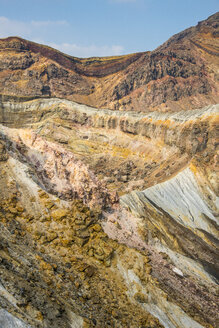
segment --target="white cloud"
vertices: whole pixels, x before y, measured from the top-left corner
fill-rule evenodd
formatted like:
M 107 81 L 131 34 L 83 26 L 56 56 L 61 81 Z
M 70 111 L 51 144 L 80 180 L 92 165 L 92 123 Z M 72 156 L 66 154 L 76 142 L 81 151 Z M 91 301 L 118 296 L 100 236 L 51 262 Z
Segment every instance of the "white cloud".
M 55 37 L 57 33 L 65 33 L 65 29 L 69 24 L 65 21 L 34 21 L 26 22 L 8 19 L 7 17 L 0 16 L 0 38 L 4 38 L 10 36 L 19 36 L 42 44 L 46 44 L 59 50 L 63 52 L 71 55 L 77 57 L 111 56 L 123 54 L 123 47 L 119 45 L 106 45 L 100 46 L 92 45 L 82 46 L 77 44 L 71 43 L 46 42 L 50 39 Z
M 55 26 L 53 25 L 58 26 L 62 25 L 64 26 L 68 26 L 68 23 L 64 20 L 60 21 L 31 21 L 31 23 L 30 24 L 35 27 L 40 27 Z
M 106 46 L 108 45 L 102 46 L 97 46 L 93 45 L 87 46 L 82 46 L 74 44 L 66 43 L 59 44 L 53 43 L 49 43 L 48 45 L 63 52 L 73 56 L 79 57 L 83 57 L 110 56 L 120 55 L 122 54 L 124 50 L 122 46 L 118 45 Z
M 28 24 L 25 23 L 20 21 L 11 20 L 5 17 L 1 16 L 0 19 L 0 37 L 6 37 L 14 35 L 25 35 L 23 34 L 29 35 L 29 28 Z
M 40 29 L 47 27 L 47 28 L 51 28 L 63 26 L 67 26 L 69 24 L 65 21 L 36 21 L 26 22 L 8 19 L 7 17 L 1 16 L 0 17 L 0 37 L 17 36 L 21 36 L 25 38 L 26 37 L 27 38 L 35 34 L 39 31 L 40 34 Z

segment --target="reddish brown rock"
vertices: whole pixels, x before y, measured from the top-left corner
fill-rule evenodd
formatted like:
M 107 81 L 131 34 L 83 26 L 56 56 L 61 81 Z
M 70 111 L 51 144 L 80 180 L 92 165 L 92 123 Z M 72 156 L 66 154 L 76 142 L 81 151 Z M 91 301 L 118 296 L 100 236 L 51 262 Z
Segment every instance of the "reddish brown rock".
M 154 51 L 115 57 L 81 59 L 64 54 L 54 49 L 15 37 L 0 40 L 0 86 L 2 94 L 37 97 L 44 96 L 54 96 L 64 98 L 100 108 L 108 108 L 124 110 L 147 111 L 155 110 L 164 111 L 177 111 L 181 109 L 189 109 L 202 107 L 210 103 L 217 103 L 219 99 L 218 78 L 217 69 L 219 61 L 218 38 L 218 26 L 219 14 L 217 13 L 204 21 L 174 36 Z

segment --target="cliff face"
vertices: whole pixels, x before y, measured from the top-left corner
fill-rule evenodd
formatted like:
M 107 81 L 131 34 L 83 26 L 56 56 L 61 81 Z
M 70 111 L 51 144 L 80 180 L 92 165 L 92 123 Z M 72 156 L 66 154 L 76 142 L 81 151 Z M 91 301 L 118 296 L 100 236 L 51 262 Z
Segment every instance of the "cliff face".
M 107 326 L 135 327 L 144 322 L 143 327 L 158 327 L 158 320 L 166 327 L 215 327 L 217 316 L 215 281 L 218 272 L 217 247 L 217 205 L 216 201 L 217 187 L 216 127 L 218 118 L 218 104 L 201 109 L 176 113 L 151 113 L 147 114 L 96 109 L 61 99 L 39 99 L 22 102 L 9 98 L 1 102 L 0 117 L 2 124 L 0 129 L 1 147 L 1 186 L 2 190 L 1 217 L 2 227 L 3 287 L 10 286 L 9 294 L 2 293 L 2 306 L 17 317 L 29 322 L 33 327 L 42 325 L 59 327 L 59 317 L 66 328 L 78 319 L 78 327 L 95 322 L 98 327 Z M 30 285 L 23 287 L 23 281 L 30 273 L 26 264 L 17 288 L 11 281 L 18 282 L 15 266 L 7 267 L 6 262 L 12 264 L 14 260 L 7 254 L 7 249 L 23 267 L 25 259 L 31 262 L 35 278 L 30 278 Z M 49 290 L 52 283 L 53 291 L 46 296 L 40 292 L 41 288 Z M 24 253 L 28 246 L 28 256 L 20 259 L 20 246 Z M 15 305 L 10 305 L 10 292 L 16 295 Z M 50 307 L 51 297 L 55 308 L 52 312 L 40 304 Z M 134 315 L 130 310 L 134 303 L 139 315 Z M 100 290 L 96 291 L 97 280 L 101 280 Z M 37 299 L 30 296 L 38 290 Z M 109 296 L 106 309 L 103 300 Z M 120 299 L 123 305 L 112 305 Z M 24 294 L 20 295 L 19 288 L 25 288 Z M 11 236 L 11 225 L 16 228 Z M 11 283 L 6 284 L 8 275 Z
M 217 99 L 217 62 L 218 13 L 205 21 L 173 37 L 153 52 L 110 58 L 81 59 L 70 57 L 50 48 L 17 38 L 9 38 L 0 41 L 0 81 L 1 85 L 0 114 L 0 322 L 0 327 L 45 328 L 75 327 L 180 328 L 213 328 L 217 326 L 218 314 L 218 176 L 218 119 L 219 105 L 215 103 Z
M 81 59 L 65 55 L 51 48 L 37 44 L 15 37 L 0 40 L 0 85 L 2 94 L 36 96 L 54 96 L 64 98 L 100 108 L 108 108 L 124 110 L 147 111 L 155 110 L 164 111 L 177 111 L 185 109 L 199 108 L 209 104 L 218 102 L 218 74 L 216 68 L 218 64 L 218 13 L 201 22 L 197 26 L 186 30 L 174 36 L 159 48 L 151 52 L 140 53 L 116 57 Z

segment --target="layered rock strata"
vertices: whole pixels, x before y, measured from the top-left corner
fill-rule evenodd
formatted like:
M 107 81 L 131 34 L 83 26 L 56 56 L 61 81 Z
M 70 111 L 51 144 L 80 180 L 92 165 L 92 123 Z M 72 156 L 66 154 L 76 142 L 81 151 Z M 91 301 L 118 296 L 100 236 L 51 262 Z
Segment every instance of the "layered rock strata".
M 171 38 L 161 46 L 153 51 L 115 57 L 81 59 L 66 55 L 54 49 L 15 37 L 0 40 L 0 83 L 1 93 L 7 95 L 60 97 L 100 108 L 109 108 L 117 110 L 152 111 L 174 111 L 185 110 L 203 107 L 207 105 L 219 102 L 218 93 L 218 66 L 219 62 L 218 27 L 219 13 L 216 14 Z
M 66 55 L 54 49 L 15 37 L 0 40 L 0 266 L 0 326 L 4 328 L 77 328 L 95 327 L 136 328 L 216 328 L 218 321 L 218 153 L 218 12 L 204 21 L 174 36 L 154 51 L 115 57 L 80 59 Z
M 1 124 L 0 133 L 1 183 L 1 275 L 2 287 L 0 295 L 1 307 L 12 314 L 16 320 L 21 320 L 33 327 L 82 327 L 198 327 L 216 327 L 218 310 L 216 289 L 217 273 L 217 167 L 217 144 L 216 133 L 218 106 L 209 106 L 202 109 L 174 114 L 160 113 L 147 114 L 96 109 L 61 99 L 39 99 L 22 102 L 7 98 L 1 102 L 0 112 Z

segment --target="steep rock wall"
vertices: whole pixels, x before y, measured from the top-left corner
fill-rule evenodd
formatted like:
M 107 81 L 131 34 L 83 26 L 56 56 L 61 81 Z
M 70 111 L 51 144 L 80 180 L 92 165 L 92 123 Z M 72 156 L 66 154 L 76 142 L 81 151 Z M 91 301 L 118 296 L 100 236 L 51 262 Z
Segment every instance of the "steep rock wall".
M 216 133 L 218 105 L 175 114 L 157 113 L 149 114 L 100 110 L 60 99 L 39 99 L 16 102 L 16 99 L 7 98 L 1 100 L 0 111 L 0 178 L 1 194 L 0 223 L 1 245 L 0 250 L 2 261 L 0 265 L 3 286 L 6 291 L 0 293 L 0 306 L 33 327 L 70 327 L 74 324 L 107 327 L 115 325 L 119 327 L 165 327 L 169 328 L 212 327 L 216 326 L 218 309 L 216 300 L 217 244 L 216 202 L 217 186 L 217 146 Z M 15 295 L 15 304 L 10 296 Z M 83 205 L 88 204 L 93 210 Z M 117 190 L 120 199 L 115 194 Z

